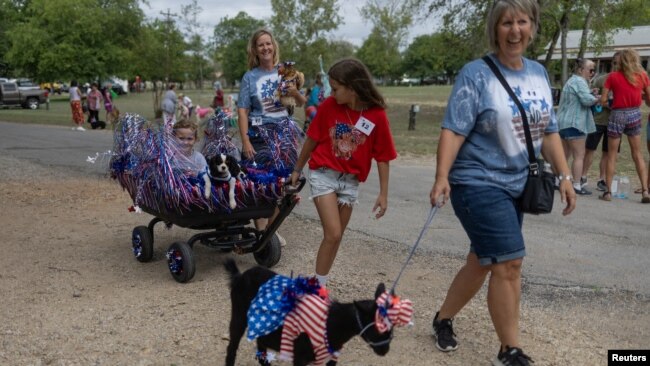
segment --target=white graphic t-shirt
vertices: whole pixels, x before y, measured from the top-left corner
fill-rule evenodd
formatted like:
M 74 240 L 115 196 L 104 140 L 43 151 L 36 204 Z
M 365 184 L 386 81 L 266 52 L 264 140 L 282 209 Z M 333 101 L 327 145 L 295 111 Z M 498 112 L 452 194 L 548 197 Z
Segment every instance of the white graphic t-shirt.
M 278 88 L 280 78 L 276 67 L 271 71 L 266 71 L 258 67 L 248 71 L 244 76 L 241 81 L 239 97 L 237 103 L 238 108 L 244 108 L 249 109 L 249 124 L 254 125 L 272 123 L 288 118 L 287 108 L 281 104 L 279 99 Z

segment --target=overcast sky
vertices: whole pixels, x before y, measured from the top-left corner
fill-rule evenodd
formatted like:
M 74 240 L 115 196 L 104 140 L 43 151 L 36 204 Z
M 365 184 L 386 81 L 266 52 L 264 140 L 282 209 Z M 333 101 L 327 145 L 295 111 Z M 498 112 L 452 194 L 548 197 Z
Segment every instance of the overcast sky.
M 203 36 L 205 40 L 210 39 L 215 25 L 224 17 L 234 18 L 241 10 L 247 13 L 254 18 L 268 20 L 272 14 L 270 0 L 197 0 L 203 11 L 198 19 L 205 29 Z M 365 0 L 340 0 L 339 4 L 343 22 L 334 34 L 335 38 L 346 40 L 359 47 L 371 31 L 372 23 L 364 23 L 359 13 L 359 9 L 365 4 Z M 142 5 L 145 15 L 152 18 L 163 18 L 161 12 L 165 12 L 169 9 L 171 13 L 180 14 L 181 4 L 188 5 L 191 0 L 149 0 L 149 6 Z M 433 33 L 435 24 L 433 20 L 418 21 L 418 24 L 410 29 L 409 42 L 418 35 Z

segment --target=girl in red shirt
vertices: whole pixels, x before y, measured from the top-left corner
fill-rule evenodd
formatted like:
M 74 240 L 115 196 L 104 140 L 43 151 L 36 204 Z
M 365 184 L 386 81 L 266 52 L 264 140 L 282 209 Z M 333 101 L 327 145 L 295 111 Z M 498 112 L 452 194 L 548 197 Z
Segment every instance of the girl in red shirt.
M 640 108 L 642 101 L 642 95 L 644 95 L 646 104 L 650 105 L 650 80 L 641 65 L 638 53 L 632 49 L 625 49 L 619 53 L 616 59 L 618 63 L 618 69 L 610 74 L 605 82 L 601 97 L 601 104 L 606 105 L 609 91 L 612 91 L 613 98 L 608 126 L 608 144 L 610 151 L 617 151 L 622 134 L 627 134 L 631 153 L 642 187 L 642 203 L 650 203 L 650 195 L 648 191 L 648 184 L 647 171 L 641 146 L 641 113 Z M 606 181 L 607 189 L 599 199 L 611 202 L 611 186 L 615 169 L 617 154 L 608 154 L 606 170 Z
M 389 175 L 389 162 L 397 157 L 393 142 L 388 119 L 385 112 L 386 105 L 383 98 L 373 83 L 370 73 L 365 65 L 356 59 L 350 58 L 336 62 L 328 72 L 332 93 L 318 108 L 318 112 L 309 126 L 306 139 L 291 177 L 291 182 L 295 185 L 305 165 L 309 159 L 309 180 L 311 187 L 311 195 L 319 215 L 324 233 L 316 259 L 316 275 L 321 285 L 325 286 L 345 230 L 352 213 L 352 207 L 357 201 L 359 184 L 367 179 L 372 159 L 376 160 L 380 184 L 380 191 L 372 211 L 378 220 L 386 213 Z

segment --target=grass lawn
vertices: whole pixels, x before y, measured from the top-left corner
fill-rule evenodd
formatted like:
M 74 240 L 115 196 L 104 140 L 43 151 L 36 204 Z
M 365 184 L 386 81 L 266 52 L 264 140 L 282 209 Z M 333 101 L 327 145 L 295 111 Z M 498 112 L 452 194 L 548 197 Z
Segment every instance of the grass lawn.
M 429 157 L 432 159 L 436 151 L 440 127 L 451 86 L 415 86 L 413 87 L 384 87 L 380 89 L 387 101 L 389 107 L 387 111 L 398 153 L 404 156 Z M 10 109 L 0 109 L 0 121 L 68 126 L 72 127 L 71 114 L 67 94 L 51 96 L 49 110 L 43 104 L 38 110 Z M 114 102 L 121 112 L 137 113 L 148 119 L 153 119 L 153 95 L 149 92 L 120 96 Z M 633 188 L 638 186 L 638 180 L 630 154 L 627 140 L 624 136 L 617 166 L 617 171 L 630 177 Z M 211 103 L 213 96 L 212 90 L 188 90 L 182 91 L 192 99 L 195 105 L 207 106 Z M 416 116 L 416 130 L 408 131 L 409 110 L 412 104 L 420 105 L 420 111 Z M 598 163 L 600 159 L 600 151 L 597 151 L 590 173 L 592 183 L 598 176 Z M 646 130 L 644 126 L 642 139 L 642 147 L 647 160 L 648 154 L 646 148 Z M 297 108 L 295 117 L 300 121 L 304 120 L 303 109 Z M 648 107 L 642 107 L 644 125 L 648 114 Z M 225 90 L 226 96 L 237 91 Z M 103 110 L 99 115 L 103 120 L 105 115 Z

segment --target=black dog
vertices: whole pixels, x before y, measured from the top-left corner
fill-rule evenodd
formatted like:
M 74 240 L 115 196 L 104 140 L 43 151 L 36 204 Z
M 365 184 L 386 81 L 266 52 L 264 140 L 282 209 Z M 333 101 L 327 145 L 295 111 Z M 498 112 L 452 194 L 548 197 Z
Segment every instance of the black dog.
M 228 182 L 229 186 L 229 205 L 231 209 L 236 209 L 235 192 L 236 180 L 241 178 L 243 173 L 241 168 L 234 157 L 224 154 L 218 154 L 209 159 L 208 164 L 211 176 L 214 180 Z
M 326 333 L 329 346 L 335 351 L 340 351 L 344 344 L 356 335 L 360 335 L 365 342 L 370 345 L 374 352 L 382 357 L 388 353 L 393 329 L 380 333 L 375 326 L 375 317 L 378 307 L 376 303 L 376 299 L 386 291 L 383 282 L 376 289 L 375 300 L 366 300 L 344 303 L 332 302 L 326 321 Z M 276 275 L 275 272 L 259 266 L 254 267 L 241 274 L 234 260 L 230 259 L 224 264 L 231 277 L 231 298 L 232 308 L 229 330 L 230 338 L 227 350 L 225 366 L 234 366 L 238 347 L 247 327 L 247 312 L 259 289 L 262 285 Z M 293 347 L 293 366 L 304 366 L 314 361 L 315 357 L 311 342 L 306 333 L 302 333 L 295 339 Z M 283 326 L 270 333 L 256 339 L 258 354 L 267 352 L 267 349 L 280 350 Z M 263 357 L 258 357 L 260 365 L 267 366 L 271 363 Z M 325 365 L 330 366 L 336 365 L 335 361 L 331 360 Z

